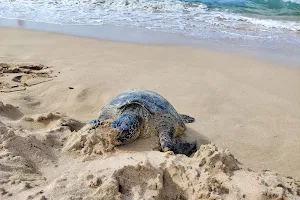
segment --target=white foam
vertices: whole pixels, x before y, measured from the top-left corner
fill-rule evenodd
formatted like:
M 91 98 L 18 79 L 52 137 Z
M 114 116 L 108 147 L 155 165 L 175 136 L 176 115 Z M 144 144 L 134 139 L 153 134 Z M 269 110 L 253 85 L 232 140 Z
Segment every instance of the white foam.
M 284 2 L 290 2 L 300 4 L 300 0 L 281 0 Z
M 245 35 L 246 38 L 249 33 L 242 33 L 245 31 L 258 31 L 258 36 L 266 36 L 266 31 L 270 34 L 279 33 L 283 33 L 287 31 L 300 31 L 300 23 L 295 21 L 284 21 L 268 19 L 262 19 L 244 16 L 230 12 L 209 10 L 204 4 L 194 3 L 190 3 L 174 0 L 16 0 L 12 2 L 5 0 L 0 0 L 0 17 L 9 18 L 16 18 L 34 21 L 53 23 L 70 24 L 87 24 L 91 25 L 104 24 L 112 24 L 124 26 L 135 26 L 147 28 L 196 36 L 204 38 L 216 36 L 219 37 L 235 37 L 232 35 Z M 227 35 L 219 31 L 223 31 L 231 33 Z M 289 0 L 295 2 L 300 0 Z

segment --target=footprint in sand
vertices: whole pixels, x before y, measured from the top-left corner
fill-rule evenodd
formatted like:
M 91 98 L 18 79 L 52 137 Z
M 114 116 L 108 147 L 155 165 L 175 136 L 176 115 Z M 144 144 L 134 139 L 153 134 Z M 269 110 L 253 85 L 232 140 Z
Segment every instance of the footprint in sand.
M 12 92 L 16 91 L 25 90 L 27 86 L 28 87 L 35 85 L 53 80 L 53 70 L 50 69 L 50 67 L 43 65 L 39 64 L 39 65 L 20 64 L 16 64 L 0 63 L 0 92 Z

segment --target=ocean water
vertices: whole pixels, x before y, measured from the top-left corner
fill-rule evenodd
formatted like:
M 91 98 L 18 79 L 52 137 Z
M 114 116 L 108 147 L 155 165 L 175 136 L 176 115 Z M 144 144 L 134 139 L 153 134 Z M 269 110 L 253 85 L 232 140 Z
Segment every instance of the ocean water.
M 232 43 L 251 48 L 263 47 L 267 49 L 285 48 L 283 52 L 296 54 L 300 53 L 300 0 L 0 0 L 0 17 L 10 19 L 20 19 L 32 21 L 60 24 L 77 25 L 98 25 L 107 24 L 125 27 L 136 27 L 180 34 L 201 39 L 208 39 L 220 42 Z

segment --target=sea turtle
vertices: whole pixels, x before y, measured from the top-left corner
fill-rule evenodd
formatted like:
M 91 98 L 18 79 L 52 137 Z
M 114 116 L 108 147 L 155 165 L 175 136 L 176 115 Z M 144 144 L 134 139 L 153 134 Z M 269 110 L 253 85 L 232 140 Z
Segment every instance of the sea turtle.
M 126 144 L 133 141 L 141 135 L 157 134 L 158 136 L 162 151 L 172 151 L 175 153 L 179 153 L 189 155 L 196 151 L 196 143 L 186 143 L 175 137 L 181 135 L 186 129 L 185 123 L 191 123 L 195 121 L 195 119 L 189 116 L 177 113 L 173 106 L 164 98 L 156 92 L 145 90 L 132 90 L 120 94 L 107 103 L 101 110 L 97 120 L 93 120 L 89 123 L 94 124 L 93 128 L 96 128 L 105 121 L 109 119 L 113 121 L 109 127 L 116 133 L 111 142 L 114 145 Z

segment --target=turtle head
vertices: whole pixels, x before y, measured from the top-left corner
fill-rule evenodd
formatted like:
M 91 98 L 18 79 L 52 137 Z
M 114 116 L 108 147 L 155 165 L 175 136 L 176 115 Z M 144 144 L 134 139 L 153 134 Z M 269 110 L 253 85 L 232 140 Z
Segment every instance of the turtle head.
M 113 134 L 111 143 L 115 145 L 118 145 L 131 142 L 137 138 L 139 136 L 141 128 L 141 121 L 142 121 L 141 117 L 134 113 L 124 113 L 119 116 L 116 120 L 112 122 L 111 127 L 113 131 Z

